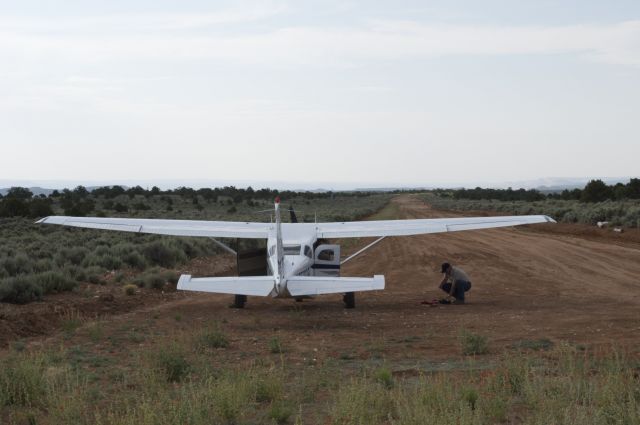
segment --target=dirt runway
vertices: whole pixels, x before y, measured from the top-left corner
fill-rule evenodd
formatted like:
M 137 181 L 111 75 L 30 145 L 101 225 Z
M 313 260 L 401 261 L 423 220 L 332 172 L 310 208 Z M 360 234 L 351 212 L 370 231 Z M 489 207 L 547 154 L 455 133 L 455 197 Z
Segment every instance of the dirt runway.
M 388 238 L 342 268 L 343 276 L 369 276 L 383 273 L 386 277 L 385 291 L 357 294 L 357 309 L 345 310 L 338 295 L 320 297 L 299 303 L 288 300 L 250 298 L 245 310 L 228 309 L 230 297 L 217 295 L 190 295 L 184 299 L 158 307 L 170 311 L 169 317 L 178 310 L 187 320 L 207 322 L 213 320 L 221 321 L 247 359 L 264 352 L 265 340 L 276 334 L 288 348 L 288 356 L 301 362 L 331 357 L 362 359 L 377 358 L 402 363 L 428 359 L 434 361 L 460 355 L 459 336 L 462 329 L 489 337 L 491 352 L 498 353 L 522 341 L 545 339 L 587 346 L 602 344 L 637 345 L 640 339 L 640 250 L 637 246 L 595 241 L 539 228 L 550 224 L 542 224 L 535 228 L 524 227 L 405 237 Z M 444 259 L 463 267 L 472 279 L 473 287 L 464 306 L 425 306 L 419 302 L 443 296 L 437 287 L 441 277 L 439 268 Z M 393 207 L 399 218 L 443 217 L 443 212 L 434 211 L 416 197 L 403 196 L 393 199 Z M 356 245 L 347 250 L 356 251 Z

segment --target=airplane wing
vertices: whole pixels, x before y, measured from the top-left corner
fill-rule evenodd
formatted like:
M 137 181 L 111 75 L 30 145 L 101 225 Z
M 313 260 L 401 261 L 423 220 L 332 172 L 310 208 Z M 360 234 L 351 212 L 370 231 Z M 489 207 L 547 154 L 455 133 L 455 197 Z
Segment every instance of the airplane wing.
M 62 225 L 85 228 L 111 230 L 141 233 L 181 236 L 212 237 L 247 238 L 267 238 L 270 231 L 274 231 L 274 226 L 270 223 L 242 222 L 206 221 L 188 220 L 146 219 L 114 218 L 83 217 L 51 216 L 37 221 L 36 223 Z
M 528 215 L 524 216 L 465 217 L 457 218 L 422 219 L 397 220 L 320 223 L 315 224 L 317 236 L 323 238 L 368 237 L 401 236 L 469 230 L 483 229 L 549 222 L 556 223 L 553 219 L 544 215 Z

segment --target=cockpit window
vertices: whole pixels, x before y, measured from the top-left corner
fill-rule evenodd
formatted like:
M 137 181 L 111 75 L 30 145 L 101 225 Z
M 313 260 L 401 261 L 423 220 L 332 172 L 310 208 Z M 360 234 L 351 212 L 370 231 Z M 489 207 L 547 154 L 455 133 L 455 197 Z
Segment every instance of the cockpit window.
M 318 260 L 329 261 L 333 261 L 335 256 L 334 250 L 330 249 L 325 249 L 320 252 L 317 256 Z
M 301 245 L 285 245 L 284 248 L 284 255 L 300 255 L 301 251 Z
M 309 258 L 312 258 L 312 251 L 310 247 L 311 246 L 305 245 L 304 250 L 304 255 Z

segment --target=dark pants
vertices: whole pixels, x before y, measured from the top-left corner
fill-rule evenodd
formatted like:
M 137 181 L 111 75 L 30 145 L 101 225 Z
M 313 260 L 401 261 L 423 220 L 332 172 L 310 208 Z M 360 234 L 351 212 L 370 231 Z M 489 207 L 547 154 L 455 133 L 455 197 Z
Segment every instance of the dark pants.
M 471 289 L 471 282 L 461 280 L 457 280 L 456 283 L 453 295 L 456 299 L 456 300 L 464 302 L 465 298 L 465 293 Z M 451 283 L 446 283 L 440 288 L 448 294 L 449 294 L 451 290 Z

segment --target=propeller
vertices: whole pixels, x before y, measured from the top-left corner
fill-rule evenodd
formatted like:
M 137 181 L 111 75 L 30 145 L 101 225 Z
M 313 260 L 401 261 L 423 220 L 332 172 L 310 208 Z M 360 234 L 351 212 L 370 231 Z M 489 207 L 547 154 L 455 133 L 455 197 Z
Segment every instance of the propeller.
M 298 220 L 294 210 L 292 206 L 290 204 L 289 208 L 291 223 L 298 223 Z

